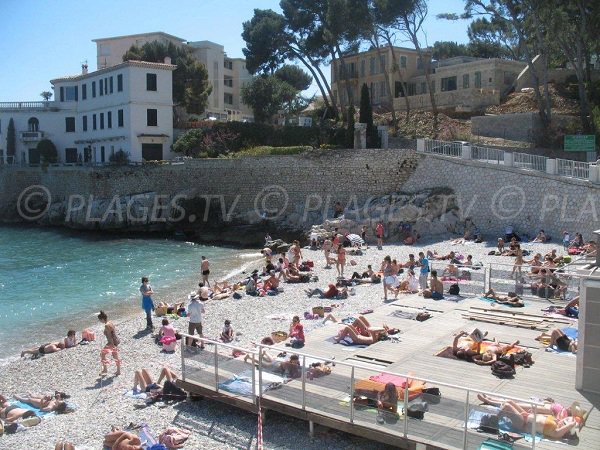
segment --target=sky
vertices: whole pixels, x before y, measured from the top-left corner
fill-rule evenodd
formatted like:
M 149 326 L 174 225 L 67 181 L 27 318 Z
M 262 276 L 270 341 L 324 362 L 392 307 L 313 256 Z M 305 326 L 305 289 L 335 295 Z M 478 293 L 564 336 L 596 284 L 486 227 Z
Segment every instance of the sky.
M 189 41 L 209 40 L 223 45 L 229 57 L 243 57 L 242 49 L 246 46 L 241 36 L 243 22 L 252 19 L 254 8 L 271 9 L 280 13 L 279 0 L 104 0 L 97 1 L 81 0 L 1 0 L 0 52 L 3 62 L 0 66 L 0 102 L 13 101 L 41 101 L 41 91 L 51 91 L 50 79 L 80 73 L 82 63 L 87 60 L 90 70 L 96 70 L 96 46 L 92 39 L 157 31 L 162 31 Z M 463 10 L 464 0 L 429 0 L 429 16 L 424 26 L 429 46 L 439 40 L 449 40 L 464 43 L 468 42 L 466 30 L 468 25 L 466 21 L 450 22 L 436 19 L 435 15 L 442 12 L 459 12 Z M 315 85 L 309 89 L 308 94 L 317 93 Z M 408 43 L 398 42 L 398 46 L 409 46 Z

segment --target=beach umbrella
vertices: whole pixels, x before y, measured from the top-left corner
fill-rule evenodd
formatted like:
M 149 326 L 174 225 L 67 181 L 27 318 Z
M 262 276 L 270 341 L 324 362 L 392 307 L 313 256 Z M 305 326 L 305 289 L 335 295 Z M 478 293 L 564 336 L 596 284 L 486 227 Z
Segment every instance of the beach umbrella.
M 351 242 L 352 246 L 359 246 L 364 245 L 365 242 L 364 241 L 359 235 L 355 234 L 349 234 L 345 237 Z

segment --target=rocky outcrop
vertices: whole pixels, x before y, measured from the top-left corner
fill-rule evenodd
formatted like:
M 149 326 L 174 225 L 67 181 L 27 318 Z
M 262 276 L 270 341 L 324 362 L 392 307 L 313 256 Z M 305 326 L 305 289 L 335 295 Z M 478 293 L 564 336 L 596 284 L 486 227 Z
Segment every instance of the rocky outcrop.
M 407 237 L 413 229 L 421 236 L 432 236 L 444 234 L 450 232 L 454 233 L 461 232 L 464 228 L 464 222 L 461 217 L 456 197 L 453 191 L 449 189 L 430 189 L 415 193 L 397 193 L 374 198 L 361 209 L 346 210 L 343 216 L 313 226 L 308 233 L 308 237 L 323 238 L 330 235 L 336 227 L 340 233 L 352 233 L 360 235 L 363 226 L 367 226 L 369 236 L 373 236 L 375 227 L 379 219 L 383 222 L 385 233 L 385 238 L 391 240 L 401 240 Z

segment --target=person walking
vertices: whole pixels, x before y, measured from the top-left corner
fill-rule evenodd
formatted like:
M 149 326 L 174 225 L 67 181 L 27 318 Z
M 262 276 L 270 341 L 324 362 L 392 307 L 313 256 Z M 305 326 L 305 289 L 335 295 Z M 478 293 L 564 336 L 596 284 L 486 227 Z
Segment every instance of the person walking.
M 210 273 L 209 266 L 210 265 L 208 260 L 207 260 L 205 256 L 201 256 L 201 269 L 202 281 L 205 286 L 210 287 L 209 278 L 208 278 Z
M 425 256 L 423 252 L 419 252 L 419 260 L 420 270 L 419 281 L 420 289 L 423 290 L 427 289 L 427 283 L 429 272 L 430 272 L 429 261 Z
M 200 337 L 203 337 L 202 317 L 205 312 L 203 304 L 199 301 L 200 297 L 196 292 L 193 292 L 189 295 L 190 303 L 188 306 L 188 315 L 189 319 L 188 330 L 188 334 L 192 336 L 194 335 L 194 331 L 198 333 Z M 189 339 L 189 337 L 185 345 L 195 345 L 195 340 Z M 204 344 L 201 340 L 200 349 L 204 349 Z
M 142 284 L 139 289 L 142 295 L 142 307 L 146 314 L 146 319 L 147 325 L 146 329 L 150 330 L 154 330 L 152 319 L 152 312 L 155 308 L 152 298 L 152 296 L 154 293 L 151 286 L 150 286 L 148 277 L 142 277 Z
M 382 222 L 381 220 L 377 223 L 376 227 L 375 232 L 377 239 L 377 246 L 380 251 L 382 248 L 383 243 L 384 227 Z

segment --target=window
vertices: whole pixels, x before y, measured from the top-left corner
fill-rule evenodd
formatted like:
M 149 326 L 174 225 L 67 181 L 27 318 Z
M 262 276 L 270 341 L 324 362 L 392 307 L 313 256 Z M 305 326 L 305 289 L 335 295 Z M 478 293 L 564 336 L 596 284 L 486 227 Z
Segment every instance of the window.
M 104 91 L 105 95 L 108 95 L 108 77 L 104 79 Z
M 67 117 L 65 118 L 66 128 L 66 132 L 75 132 L 75 118 L 73 117 Z
M 87 131 L 88 127 L 87 120 L 87 116 L 85 115 L 83 116 L 82 117 L 82 129 L 84 132 Z
M 441 91 L 452 91 L 457 89 L 457 79 L 456 75 L 451 77 L 441 78 Z
M 463 74 L 463 78 L 462 76 L 463 82 L 463 89 L 465 89 L 469 88 L 469 74 Z
M 119 110 L 118 111 L 118 127 L 123 127 L 124 125 L 124 119 L 123 110 L 121 109 Z
M 233 95 L 229 93 L 225 93 L 224 96 L 224 103 L 229 105 L 233 105 Z
M 224 60 L 224 66 L 226 69 L 233 70 L 233 64 L 231 60 Z
M 65 162 L 68 163 L 77 163 L 78 157 L 78 155 L 77 148 L 65 148 Z
M 112 128 L 112 112 L 110 111 L 108 112 L 107 113 L 107 128 Z
M 63 102 L 78 101 L 78 91 L 77 86 L 68 86 L 66 87 L 60 87 L 60 101 Z
M 153 73 L 147 73 L 146 76 L 146 85 L 147 91 L 157 91 L 157 75 Z
M 406 68 L 407 66 L 407 57 L 405 56 L 400 56 L 400 67 L 402 68 Z
M 109 79 L 110 94 L 114 93 L 113 92 L 113 79 L 112 75 Z
M 92 97 L 95 98 L 96 96 L 96 83 L 94 80 L 91 85 L 92 87 Z
M 225 76 L 224 79 L 224 85 L 228 87 L 233 87 L 233 78 L 229 77 L 230 76 Z
M 475 72 L 475 83 L 474 81 L 475 88 L 481 88 L 481 72 Z
M 370 75 L 374 75 L 376 72 L 376 61 L 375 57 L 371 57 L 370 60 Z
M 384 73 L 386 68 L 386 55 L 380 55 L 380 73 Z
M 99 96 L 103 96 L 104 92 L 104 86 L 103 79 L 100 79 L 99 82 Z
M 96 130 L 97 128 L 97 118 L 96 114 L 93 114 L 92 119 L 92 126 L 93 130 Z
M 118 74 L 117 77 L 117 91 L 119 92 L 123 91 L 123 76 L 122 74 Z
M 157 126 L 157 109 L 147 109 L 147 126 Z
M 82 96 L 82 100 L 86 100 L 87 98 L 87 86 L 84 82 L 84 84 L 82 84 L 82 88 L 81 90 Z
M 38 132 L 39 130 L 39 121 L 37 118 L 33 117 L 31 117 L 28 121 L 28 131 L 31 132 Z
M 363 60 L 361 60 L 360 69 L 360 75 L 361 77 L 365 77 L 365 72 L 366 62 L 363 58 Z
M 100 129 L 104 129 L 104 113 L 100 113 L 99 115 L 100 121 Z

